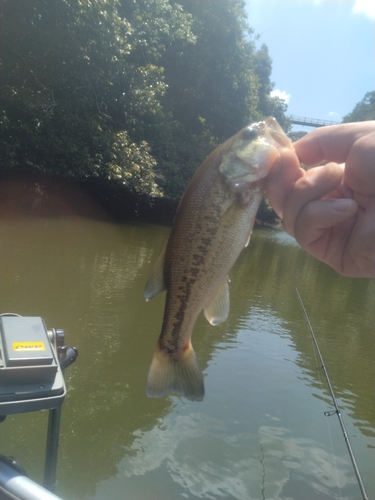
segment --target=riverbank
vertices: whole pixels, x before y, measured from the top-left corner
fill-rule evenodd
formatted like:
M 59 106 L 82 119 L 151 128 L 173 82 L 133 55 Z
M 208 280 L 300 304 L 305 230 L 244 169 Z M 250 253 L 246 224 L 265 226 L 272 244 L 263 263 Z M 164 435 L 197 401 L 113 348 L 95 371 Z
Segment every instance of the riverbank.
M 169 226 L 172 222 L 178 203 L 162 198 L 154 198 L 144 195 L 138 196 L 128 192 L 124 187 L 116 182 L 92 178 L 79 182 L 70 180 L 40 172 L 16 171 L 0 171 L 0 212 L 3 218 L 10 219 L 20 217 L 84 217 L 99 220 L 113 220 L 117 222 L 135 221 L 164 224 Z
M 0 171 L 0 212 L 3 218 L 10 219 L 20 217 L 84 217 L 99 220 L 112 220 L 116 222 L 142 222 L 166 225 L 171 225 L 179 202 L 163 198 L 154 198 L 147 195 L 136 195 L 131 193 L 121 184 L 115 181 L 96 178 L 91 178 L 78 182 L 36 171 Z M 256 221 L 256 225 L 277 228 L 281 225 L 263 219 L 260 212 Z

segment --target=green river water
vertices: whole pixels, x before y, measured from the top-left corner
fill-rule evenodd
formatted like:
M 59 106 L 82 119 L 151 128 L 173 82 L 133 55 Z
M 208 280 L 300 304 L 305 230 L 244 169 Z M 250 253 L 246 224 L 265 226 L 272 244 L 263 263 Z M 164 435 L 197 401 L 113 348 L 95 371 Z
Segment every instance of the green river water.
M 230 276 L 231 307 L 228 321 L 214 328 L 201 315 L 193 332 L 193 344 L 205 378 L 206 395 L 203 402 L 190 402 L 176 395 L 157 400 L 146 398 L 145 389 L 147 373 L 162 321 L 164 295 L 145 303 L 142 292 L 151 267 L 167 237 L 169 229 L 163 226 L 101 222 L 81 218 L 0 220 L 0 312 L 15 312 L 25 316 L 41 316 L 49 328 L 64 328 L 67 343 L 79 349 L 78 361 L 66 370 L 68 393 L 63 408 L 56 493 L 66 500 L 99 499 L 302 499 L 357 499 L 361 497 L 337 416 L 323 416 L 333 406 L 295 290 L 296 286 L 301 293 L 340 406 L 347 430 L 369 498 L 375 498 L 375 280 L 344 278 L 304 253 L 283 231 L 255 229 L 250 245 L 241 255 Z M 41 482 L 43 474 L 47 411 L 8 416 L 0 426 L 0 453 L 16 457 L 34 480 Z

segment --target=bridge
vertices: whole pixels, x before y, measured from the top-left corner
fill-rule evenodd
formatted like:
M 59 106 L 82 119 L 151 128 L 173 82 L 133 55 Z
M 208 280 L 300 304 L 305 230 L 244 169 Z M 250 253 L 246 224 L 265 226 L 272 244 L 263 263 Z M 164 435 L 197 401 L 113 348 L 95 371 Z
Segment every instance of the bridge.
M 292 115 L 291 117 L 290 115 L 291 123 L 294 124 L 300 125 L 304 126 L 315 127 L 315 128 L 330 125 L 336 125 L 340 123 L 338 122 L 328 120 L 318 119 L 317 119 L 302 117 L 300 117 Z

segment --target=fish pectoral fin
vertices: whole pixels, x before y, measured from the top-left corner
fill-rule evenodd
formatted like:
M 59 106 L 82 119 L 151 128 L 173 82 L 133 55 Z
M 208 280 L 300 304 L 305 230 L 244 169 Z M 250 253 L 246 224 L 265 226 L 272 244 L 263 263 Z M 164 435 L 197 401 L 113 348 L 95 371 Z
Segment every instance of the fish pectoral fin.
M 149 300 L 160 293 L 166 289 L 164 281 L 164 266 L 165 252 L 166 248 L 164 248 L 154 264 L 152 268 L 147 282 L 145 287 L 144 294 L 144 299 Z
M 229 308 L 230 304 L 229 299 L 229 293 L 228 278 L 227 277 L 223 283 L 220 286 L 213 298 L 204 308 L 204 314 L 209 323 L 213 325 L 217 325 L 221 323 L 227 319 L 229 312 Z
M 252 233 L 252 229 L 251 229 L 248 236 L 247 240 L 245 244 L 245 248 L 249 245 Z
M 195 401 L 202 401 L 204 396 L 204 385 L 203 378 L 191 343 L 185 350 L 171 353 L 163 350 L 158 347 L 155 351 L 148 375 L 147 384 L 147 394 L 149 397 L 158 398 L 165 396 L 172 392 L 176 392 L 181 394 L 190 400 Z

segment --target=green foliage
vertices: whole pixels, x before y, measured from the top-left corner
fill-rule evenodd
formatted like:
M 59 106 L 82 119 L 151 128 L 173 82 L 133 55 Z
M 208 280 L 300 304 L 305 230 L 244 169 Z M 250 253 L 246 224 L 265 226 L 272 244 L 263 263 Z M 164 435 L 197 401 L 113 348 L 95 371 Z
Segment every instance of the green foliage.
M 184 9 L 192 15 L 192 30 L 196 37 L 196 42 L 192 44 L 181 43 L 179 47 L 170 47 L 163 56 L 161 62 L 164 68 L 168 88 L 165 100 L 166 107 L 173 112 L 173 116 L 186 127 L 187 131 L 197 132 L 204 129 L 210 129 L 211 134 L 221 141 L 233 134 L 251 118 L 248 108 L 256 98 L 259 82 L 251 68 L 254 44 L 244 38 L 242 13 L 238 0 L 217 0 L 213 2 L 202 2 L 198 0 L 181 0 Z
M 277 119 L 278 123 L 283 127 L 286 132 L 291 128 L 291 120 L 284 115 L 288 107 L 285 101 L 277 97 L 271 97 L 270 93 L 273 89 L 274 85 L 270 80 L 272 65 L 272 61 L 269 55 L 268 49 L 266 45 L 263 43 L 259 50 L 255 53 L 254 62 L 254 69 L 255 73 L 258 77 L 260 84 L 258 91 L 258 96 L 259 102 L 258 107 L 263 117 L 264 116 L 272 116 Z
M 354 122 L 371 120 L 375 120 L 375 91 L 367 92 L 364 97 L 360 102 L 356 104 L 354 108 L 351 112 L 344 116 L 343 122 Z
M 160 97 L 165 91 L 161 67 L 145 62 L 141 65 L 132 62 L 131 54 L 136 48 L 135 33 L 137 29 L 118 15 L 116 1 L 103 0 L 85 1 L 14 0 L 3 1 L 2 8 L 4 49 L 2 60 L 4 76 L 0 88 L 0 102 L 3 113 L 1 124 L 1 144 L 0 163 L 3 168 L 29 166 L 61 175 L 79 178 L 103 175 L 107 176 L 113 171 L 107 167 L 113 159 L 113 145 L 118 143 L 117 133 L 124 130 L 133 135 L 139 123 L 160 110 Z M 152 167 L 155 162 L 150 160 L 149 151 L 140 138 L 140 149 L 145 155 L 141 170 L 148 166 L 150 170 L 145 176 L 152 176 Z M 150 181 L 139 184 L 139 188 L 147 186 L 149 194 L 157 192 L 155 185 L 151 187 Z M 127 185 L 126 166 L 122 163 L 121 170 Z M 133 169 L 134 158 L 129 164 L 129 170 Z
M 132 192 L 136 194 L 148 193 L 152 196 L 160 196 L 161 192 L 156 185 L 153 170 L 156 164 L 155 160 L 149 153 L 150 149 L 147 143 L 142 140 L 140 144 L 132 143 L 129 139 L 128 134 L 124 131 L 116 133 L 110 153 L 110 161 L 106 163 L 107 175 L 109 179 L 116 179 L 120 181 Z
M 290 126 L 284 114 L 285 104 L 269 95 L 273 87 L 270 77 L 272 63 L 264 45 L 258 50 L 254 39 L 252 30 L 248 27 L 242 2 L 238 0 L 217 0 L 213 1 L 189 0 L 177 0 L 190 15 L 192 20 L 191 29 L 195 37 L 194 41 L 179 40 L 167 47 L 158 63 L 164 68 L 165 80 L 168 86 L 165 94 L 162 98 L 163 109 L 162 126 L 152 127 L 145 133 L 164 176 L 163 190 L 169 198 L 179 198 L 196 169 L 214 147 L 248 124 L 262 119 L 268 115 L 273 115 L 286 127 Z
M 168 1 L 164 0 L 119 0 L 117 9 L 119 16 L 133 27 L 129 40 L 131 47 L 131 61 L 141 64 L 152 61 L 157 62 L 168 47 L 180 39 L 184 43 L 194 43 L 196 39 L 191 30 L 192 19 L 190 15 L 185 12 L 179 4 L 172 4 Z
M 121 183 L 134 193 L 146 193 L 156 197 L 163 192 L 170 199 L 179 199 L 195 170 L 214 147 L 247 124 L 272 114 L 288 130 L 289 124 L 285 117 L 286 103 L 270 96 L 273 85 L 270 79 L 272 63 L 265 45 L 258 48 L 252 32 L 247 23 L 243 3 L 239 0 L 32 0 L 2 0 L 0 15 L 2 22 L 2 79 L 0 83 L 0 168 L 29 167 L 79 179 L 93 177 L 109 178 Z

